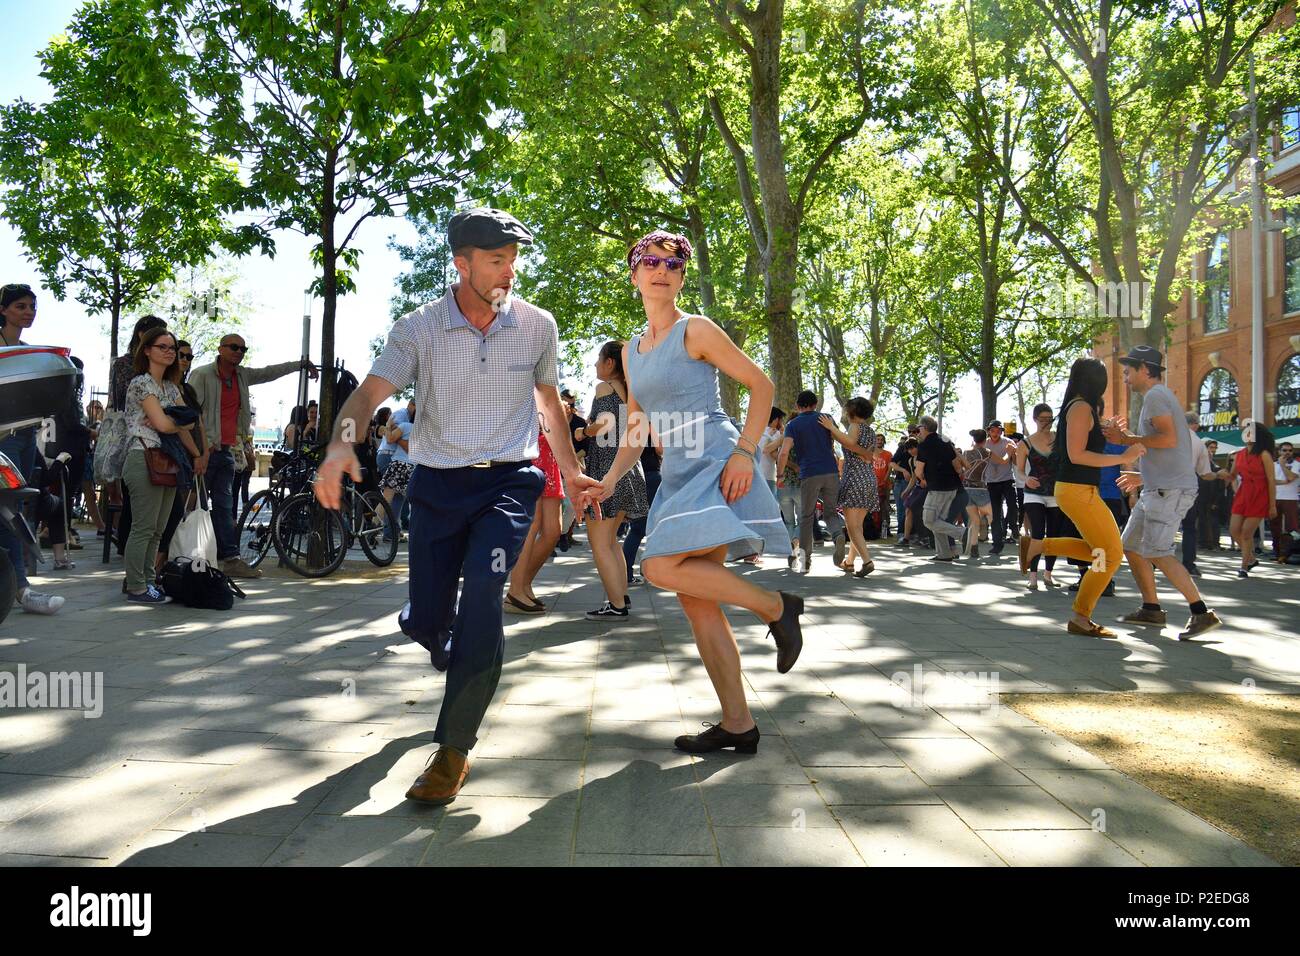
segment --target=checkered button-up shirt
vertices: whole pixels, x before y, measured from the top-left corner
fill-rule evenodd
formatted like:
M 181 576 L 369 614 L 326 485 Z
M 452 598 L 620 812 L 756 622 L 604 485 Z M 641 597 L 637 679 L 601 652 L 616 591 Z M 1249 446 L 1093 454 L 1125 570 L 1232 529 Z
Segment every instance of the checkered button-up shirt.
M 534 385 L 558 387 L 558 328 L 551 313 L 515 298 L 482 334 L 463 317 L 450 290 L 445 296 L 400 318 L 391 328 L 386 347 L 369 372 L 383 378 L 400 390 L 416 382 L 416 414 L 408 455 L 412 463 L 440 469 L 463 467 L 488 460 L 521 461 L 538 457 L 538 421 Z

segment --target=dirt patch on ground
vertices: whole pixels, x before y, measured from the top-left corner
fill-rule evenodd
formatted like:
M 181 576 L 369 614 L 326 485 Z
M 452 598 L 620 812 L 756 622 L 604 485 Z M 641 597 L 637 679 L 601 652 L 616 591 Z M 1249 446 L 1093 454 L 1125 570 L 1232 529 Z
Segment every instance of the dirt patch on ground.
M 1203 694 L 1015 694 L 1002 697 L 1007 705 L 1088 751 L 1160 794 L 1285 865 L 1300 865 L 1300 696 L 1259 694 L 1241 695 Z

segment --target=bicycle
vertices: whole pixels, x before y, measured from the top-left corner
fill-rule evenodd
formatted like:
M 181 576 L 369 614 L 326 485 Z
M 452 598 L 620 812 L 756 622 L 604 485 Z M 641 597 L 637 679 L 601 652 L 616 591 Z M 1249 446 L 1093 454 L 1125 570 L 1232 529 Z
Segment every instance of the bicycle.
M 251 567 L 258 567 L 274 543 L 272 524 L 275 513 L 289 498 L 309 487 L 314 475 L 319 453 L 309 449 L 292 453 L 278 452 L 272 458 L 271 481 L 269 487 L 254 494 L 245 506 L 238 526 L 239 556 Z M 284 556 L 277 551 L 282 560 Z
M 307 490 L 291 496 L 272 513 L 271 532 L 277 551 L 289 569 L 305 577 L 323 577 L 338 569 L 355 543 L 359 544 L 370 562 L 380 567 L 389 566 L 396 559 L 400 538 L 396 517 L 390 505 L 378 490 L 359 491 L 345 475 L 343 482 L 343 507 L 338 511 L 327 509 L 317 501 L 314 490 Z

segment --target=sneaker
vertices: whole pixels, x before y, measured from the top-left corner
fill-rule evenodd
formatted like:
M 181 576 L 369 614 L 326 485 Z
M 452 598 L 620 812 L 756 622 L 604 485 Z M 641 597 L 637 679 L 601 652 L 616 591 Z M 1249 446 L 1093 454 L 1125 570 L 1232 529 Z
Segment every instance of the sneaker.
M 600 608 L 587 612 L 585 617 L 589 620 L 620 619 L 625 619 L 629 617 L 629 609 L 626 605 L 622 608 L 615 608 L 610 601 L 606 601 Z
M 127 601 L 135 604 L 156 605 L 160 605 L 172 602 L 171 598 L 164 593 L 154 585 L 149 585 L 144 592 L 137 594 L 128 594 Z
M 234 558 L 221 561 L 221 569 L 229 578 L 259 578 L 263 576 L 263 569 L 250 567 L 242 558 Z
M 835 535 L 834 540 L 834 545 L 833 560 L 836 565 L 842 565 L 847 549 L 847 543 L 848 537 L 846 532 L 842 531 Z
M 1192 614 L 1184 631 L 1178 635 L 1178 641 L 1189 641 L 1194 637 L 1220 627 L 1223 623 L 1214 610 L 1210 609 L 1201 614 Z
M 638 574 L 634 574 L 628 581 L 628 586 L 641 586 L 646 583 L 643 577 Z
M 37 592 L 28 587 L 19 592 L 16 603 L 27 613 L 50 615 L 57 613 L 65 603 L 64 597 Z
M 1140 608 L 1120 618 L 1120 623 L 1147 625 L 1164 626 L 1168 620 L 1164 609 L 1157 610 L 1140 607 Z
M 53 570 L 59 571 L 75 569 L 76 565 L 71 559 L 66 559 L 61 562 L 56 560 L 53 564 Z

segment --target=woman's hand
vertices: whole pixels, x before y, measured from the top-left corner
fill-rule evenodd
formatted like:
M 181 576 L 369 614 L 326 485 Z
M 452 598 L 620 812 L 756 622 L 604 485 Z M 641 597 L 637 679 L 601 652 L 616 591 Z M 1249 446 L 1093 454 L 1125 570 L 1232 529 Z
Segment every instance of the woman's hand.
M 753 478 L 753 463 L 748 457 L 738 452 L 733 452 L 726 462 L 720 478 L 720 487 L 726 502 L 730 505 L 749 492 Z
M 1032 476 L 1026 478 L 1026 488 L 1036 489 L 1040 487 L 1040 483 L 1038 479 Z
M 1147 450 L 1145 445 L 1139 443 L 1127 447 L 1126 451 L 1121 456 L 1125 463 L 1132 464 L 1145 454 Z
M 1268 516 L 1270 520 L 1275 520 L 1278 516 L 1278 509 L 1275 503 L 1269 509 Z
M 1140 474 L 1132 472 L 1121 472 L 1116 481 L 1117 487 L 1126 494 L 1131 494 L 1137 491 L 1141 488 L 1143 483 Z
M 817 420 L 819 424 L 828 431 L 834 433 L 836 430 L 834 423 L 830 416 L 825 414 L 819 414 Z

